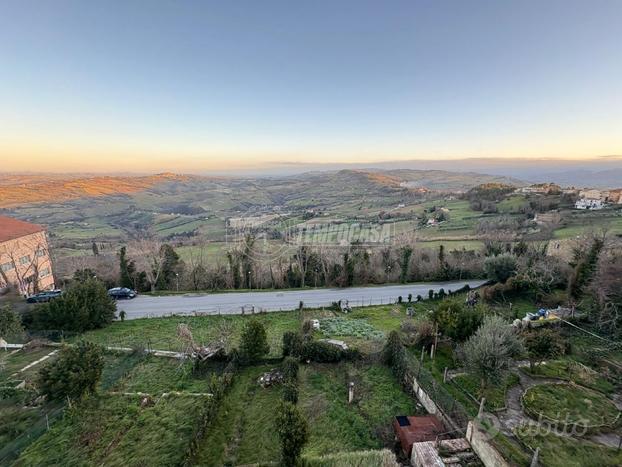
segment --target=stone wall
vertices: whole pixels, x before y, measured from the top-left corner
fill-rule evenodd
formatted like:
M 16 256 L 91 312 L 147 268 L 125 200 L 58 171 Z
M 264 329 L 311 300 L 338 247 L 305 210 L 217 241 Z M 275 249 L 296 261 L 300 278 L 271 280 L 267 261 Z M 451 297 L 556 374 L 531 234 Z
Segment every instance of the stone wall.
M 485 467 L 511 467 L 511 466 L 488 440 L 488 434 L 480 429 L 471 421 L 468 425 L 466 438 L 469 441 L 474 452 L 478 455 Z

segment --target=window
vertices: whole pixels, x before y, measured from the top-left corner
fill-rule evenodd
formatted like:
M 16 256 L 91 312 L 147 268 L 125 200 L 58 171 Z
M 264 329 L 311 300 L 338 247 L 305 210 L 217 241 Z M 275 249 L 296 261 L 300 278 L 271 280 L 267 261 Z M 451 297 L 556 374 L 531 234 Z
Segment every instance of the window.
M 0 268 L 3 272 L 7 272 L 14 269 L 14 266 L 12 262 L 8 262 L 0 265 Z
M 39 278 L 43 278 L 49 276 L 50 274 L 50 269 L 48 268 L 44 268 L 46 269 L 41 270 L 39 274 Z
M 30 263 L 31 260 L 30 255 L 28 255 L 21 257 L 19 260 L 20 264 L 24 265 Z
M 44 249 L 40 249 L 36 251 L 36 257 L 42 257 L 46 255 L 46 253 Z

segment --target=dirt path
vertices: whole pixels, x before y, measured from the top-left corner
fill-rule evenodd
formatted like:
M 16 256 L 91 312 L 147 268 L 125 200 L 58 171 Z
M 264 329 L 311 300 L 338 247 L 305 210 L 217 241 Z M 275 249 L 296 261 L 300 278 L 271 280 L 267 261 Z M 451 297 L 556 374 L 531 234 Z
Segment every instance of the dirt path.
M 521 400 L 522 394 L 530 388 L 537 385 L 552 383 L 558 383 L 558 380 L 550 378 L 533 378 L 517 368 L 513 371 L 519 376 L 519 384 L 509 389 L 506 396 L 506 405 L 507 409 L 501 412 L 497 413 L 498 418 L 501 424 L 502 430 L 506 434 L 511 435 L 514 428 L 522 424 L 533 420 L 522 411 Z
M 525 423 L 534 422 L 534 420 L 525 414 L 522 409 L 521 402 L 522 394 L 531 387 L 543 384 L 558 384 L 562 381 L 552 378 L 535 378 L 530 376 L 517 368 L 515 370 L 519 377 L 519 384 L 509 389 L 506 398 L 506 405 L 507 409 L 496 414 L 502 432 L 507 435 L 514 436 L 513 429 Z M 601 433 L 592 435 L 585 438 L 595 443 L 609 447 L 616 448 L 620 445 L 621 439 L 621 435 L 615 432 Z M 613 401 L 618 409 L 622 409 L 622 397 Z M 569 436 L 568 434 L 562 433 L 556 433 L 561 436 Z

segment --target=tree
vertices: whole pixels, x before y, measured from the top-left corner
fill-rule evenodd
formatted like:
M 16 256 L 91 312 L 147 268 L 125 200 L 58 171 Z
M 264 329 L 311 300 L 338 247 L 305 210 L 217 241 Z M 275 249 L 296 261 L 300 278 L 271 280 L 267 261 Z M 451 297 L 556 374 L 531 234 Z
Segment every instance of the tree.
M 559 332 L 545 328 L 532 330 L 524 333 L 523 338 L 524 346 L 527 352 L 530 363 L 530 368 L 533 368 L 535 362 L 543 359 L 552 359 L 565 354 L 565 344 Z
M 179 256 L 171 245 L 165 243 L 162 247 L 162 262 L 161 273 L 159 276 L 157 286 L 158 289 L 170 289 L 176 286 L 176 282 L 179 274 L 182 270 L 183 263 L 180 260 Z
M 432 319 L 438 326 L 438 330 L 443 334 L 458 342 L 463 342 L 476 332 L 482 321 L 483 315 L 483 311 L 481 307 L 467 307 L 460 301 L 453 299 L 442 301 L 432 314 Z
M 508 253 L 504 253 L 494 256 L 488 257 L 484 263 L 484 269 L 488 278 L 498 282 L 505 283 L 507 279 L 516 274 L 517 266 L 517 261 L 514 255 Z
M 269 352 L 269 348 L 266 331 L 264 325 L 255 319 L 251 319 L 244 327 L 242 331 L 240 347 L 240 352 L 246 364 L 247 363 L 256 363 L 261 357 Z
M 73 276 L 73 280 L 76 282 L 84 282 L 88 280 L 89 279 L 97 277 L 95 273 L 92 269 L 88 268 L 83 268 L 85 269 L 79 269 L 74 272 Z
M 485 317 L 483 323 L 475 333 L 464 345 L 462 350 L 467 368 L 480 378 L 482 390 L 490 382 L 494 383 L 499 382 L 508 369 L 513 358 L 522 352 L 523 347 L 520 340 L 512 326 L 507 323 L 500 317 L 492 315 Z
M 5 339 L 7 341 L 18 340 L 23 337 L 24 331 L 19 314 L 8 305 L 6 305 L 0 308 L 0 337 Z
M 136 271 L 136 269 L 134 261 L 128 261 L 127 256 L 127 251 L 125 246 L 120 249 L 119 254 L 120 276 L 120 280 L 119 282 L 121 287 L 135 288 L 134 278 Z
M 281 466 L 290 467 L 297 465 L 303 448 L 308 439 L 308 425 L 306 420 L 297 406 L 289 402 L 283 402 L 278 410 L 276 420 L 276 428 L 280 439 L 281 447 Z
M 73 284 L 64 294 L 48 303 L 37 305 L 33 312 L 33 325 L 36 329 L 57 330 L 80 332 L 103 327 L 111 323 L 114 319 L 116 308 L 115 302 L 110 298 L 104 285 L 100 280 L 89 278 L 83 282 Z
M 605 244 L 601 239 L 595 238 L 586 254 L 582 251 L 575 251 L 575 267 L 568 284 L 568 293 L 571 298 L 577 300 L 583 295 L 588 284 L 594 275 L 600 254 Z
M 155 291 L 159 282 L 165 263 L 166 255 L 167 251 L 159 240 L 155 239 L 144 238 L 133 243 L 132 248 L 141 264 L 140 269 L 144 272 L 149 283 L 151 291 Z
M 104 361 L 101 347 L 91 342 L 82 341 L 74 346 L 66 346 L 61 349 L 58 359 L 43 367 L 39 373 L 38 383 L 41 393 L 54 400 L 61 400 L 67 397 L 73 400 L 78 400 L 87 393 L 95 391 L 97 384 L 101 377 Z

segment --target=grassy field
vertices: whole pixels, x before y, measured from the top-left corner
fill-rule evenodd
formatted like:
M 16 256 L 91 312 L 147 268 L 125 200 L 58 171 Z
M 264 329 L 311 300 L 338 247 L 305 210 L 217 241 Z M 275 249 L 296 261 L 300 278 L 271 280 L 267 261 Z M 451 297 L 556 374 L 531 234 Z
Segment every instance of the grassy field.
M 235 378 L 233 386 L 226 395 L 207 437 L 202 441 L 196 461 L 198 465 L 206 466 L 239 465 L 261 462 L 274 462 L 279 460 L 279 444 L 275 428 L 275 409 L 281 399 L 281 386 L 263 388 L 257 384 L 256 380 L 264 372 L 270 370 L 274 366 L 260 365 L 243 369 Z
M 256 319 L 264 324 L 268 334 L 268 341 L 271 347 L 270 356 L 280 356 L 282 335 L 285 331 L 297 329 L 300 325 L 298 314 L 294 312 L 275 312 L 275 313 L 239 316 L 173 317 L 131 320 L 120 322 L 115 322 L 106 328 L 88 332 L 83 335 L 85 339 L 108 346 L 150 347 L 155 349 L 179 351 L 183 350 L 183 344 L 177 337 L 177 326 L 181 323 L 187 324 L 190 328 L 196 342 L 205 344 L 215 340 L 224 333 L 231 336 L 230 347 L 236 347 L 244 325 L 248 320 Z
M 125 466 L 130 465 L 176 465 L 183 461 L 186 450 L 197 422 L 199 404 L 196 397 L 181 396 L 162 398 L 155 404 L 142 406 L 139 397 L 102 394 L 91 398 L 75 408 L 68 411 L 64 418 L 26 449 L 17 462 L 16 466 L 53 465 L 75 466 L 94 465 Z
M 299 313 L 295 311 L 239 316 L 229 315 L 194 317 L 182 317 L 148 318 L 121 322 L 117 321 L 105 328 L 85 333 L 82 337 L 88 340 L 108 346 L 137 347 L 150 347 L 156 349 L 180 351 L 183 346 L 176 334 L 177 326 L 181 323 L 187 324 L 193 333 L 196 342 L 207 343 L 224 334 L 230 336 L 230 347 L 237 347 L 243 326 L 248 320 L 255 319 L 263 323 L 266 329 L 271 349 L 270 356 L 280 356 L 281 352 L 282 336 L 285 331 L 299 329 L 302 323 Z M 339 328 L 328 329 L 326 333 L 318 333 L 318 337 L 338 337 L 353 345 L 361 345 L 377 349 L 382 346 L 382 341 L 378 342 L 381 333 L 386 334 L 392 330 L 398 329 L 403 321 L 408 320 L 405 309 L 407 304 L 356 308 L 349 314 L 337 314 L 340 320 L 354 321 L 353 325 L 368 326 L 371 331 L 378 331 L 372 336 L 362 336 L 357 332 L 341 333 Z M 321 319 L 336 317 L 335 313 L 328 310 L 304 310 L 303 319 Z M 418 313 L 425 313 L 426 307 L 434 306 L 427 302 L 412 305 Z
M 570 381 L 606 394 L 612 393 L 615 388 L 613 384 L 604 378 L 596 371 L 580 363 L 570 359 L 550 361 L 537 365 L 532 368 L 526 367 L 521 370 L 531 375 L 538 376 L 556 378 L 561 380 Z
M 414 401 L 411 397 L 404 393 L 388 368 L 377 365 L 359 365 L 351 364 L 329 365 L 314 364 L 301 367 L 299 404 L 306 412 L 310 422 L 310 440 L 304 451 L 308 455 L 319 455 L 338 452 L 380 448 L 384 446 L 391 446 L 393 441 L 392 418 L 397 415 L 415 415 L 417 411 Z M 350 381 L 355 383 L 355 396 L 352 405 L 348 404 L 347 386 Z
M 526 411 L 531 415 L 537 418 L 537 414 L 541 414 L 550 419 L 571 423 L 578 423 L 580 426 L 610 424 L 617 420 L 618 412 L 613 402 L 598 392 L 585 389 L 579 386 L 568 384 L 543 384 L 529 388 L 523 396 L 523 404 Z
M 572 438 L 550 434 L 531 434 L 522 430 L 517 430 L 518 435 L 522 441 L 533 449 L 540 447 L 540 464 L 547 467 L 567 467 L 571 466 L 576 467 L 592 466 L 605 467 L 617 467 L 622 465 L 622 451 L 619 451 L 614 448 L 609 448 L 587 441 L 583 441 Z

